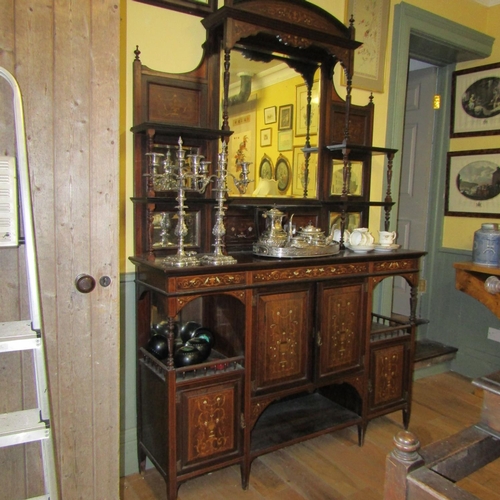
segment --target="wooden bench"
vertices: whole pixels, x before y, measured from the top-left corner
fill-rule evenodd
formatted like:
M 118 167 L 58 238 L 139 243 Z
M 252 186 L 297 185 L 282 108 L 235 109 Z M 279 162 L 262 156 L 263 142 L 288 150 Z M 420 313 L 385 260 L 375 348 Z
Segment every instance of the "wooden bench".
M 484 390 L 482 414 L 478 423 L 450 437 L 422 448 L 416 436 L 408 431 L 399 432 L 394 438 L 395 448 L 387 457 L 384 491 L 384 500 L 430 500 L 434 499 L 465 500 L 478 500 L 475 496 L 459 487 L 455 483 L 500 457 L 500 371 L 487 376 L 474 380 L 472 384 Z

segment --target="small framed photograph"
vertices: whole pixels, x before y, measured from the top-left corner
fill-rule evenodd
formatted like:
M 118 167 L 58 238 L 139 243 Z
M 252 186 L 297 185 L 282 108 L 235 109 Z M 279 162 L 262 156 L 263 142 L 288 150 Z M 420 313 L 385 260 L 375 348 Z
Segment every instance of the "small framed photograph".
M 266 125 L 276 123 L 277 119 L 276 112 L 276 106 L 270 106 L 272 107 L 265 108 L 264 111 L 264 122 Z
M 451 138 L 484 135 L 495 135 L 500 134 L 500 62 L 454 72 L 452 78 L 452 101 L 450 133 Z
M 363 174 L 363 161 L 350 161 L 350 171 L 347 172 L 348 178 L 346 181 L 346 186 L 347 196 L 362 196 Z M 343 194 L 344 176 L 344 161 L 339 159 L 334 159 L 332 162 L 332 180 L 330 194 L 333 196 L 340 196 Z
M 293 148 L 293 132 L 291 128 L 290 130 L 280 131 L 278 133 L 278 151 L 291 151 Z
M 204 17 L 216 11 L 217 9 L 217 0 L 136 0 L 136 1 L 147 4 L 166 8 L 193 15 Z
M 447 156 L 447 163 L 445 209 L 445 216 L 459 216 L 500 218 L 500 149 L 449 152 Z
M 292 128 L 293 121 L 293 107 L 292 103 L 287 105 L 279 107 L 279 111 L 278 130 L 287 130 Z
M 260 146 L 263 147 L 271 146 L 272 142 L 272 129 L 270 128 L 266 128 L 261 130 L 260 141 Z

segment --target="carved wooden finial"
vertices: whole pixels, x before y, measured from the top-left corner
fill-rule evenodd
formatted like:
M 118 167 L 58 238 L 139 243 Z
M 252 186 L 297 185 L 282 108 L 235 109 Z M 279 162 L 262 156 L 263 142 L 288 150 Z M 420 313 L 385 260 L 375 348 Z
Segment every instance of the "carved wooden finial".
M 394 438 L 394 443 L 396 447 L 392 452 L 394 456 L 400 460 L 407 462 L 413 462 L 419 458 L 418 451 L 420 448 L 420 443 L 417 437 L 412 433 L 408 431 L 400 431 Z
M 373 104 L 373 101 L 374 97 L 373 92 L 371 92 L 369 98 L 370 104 Z
M 135 56 L 135 60 L 140 60 L 140 58 L 139 57 L 141 52 L 140 51 L 138 47 L 138 45 L 136 45 L 136 48 L 134 52 Z

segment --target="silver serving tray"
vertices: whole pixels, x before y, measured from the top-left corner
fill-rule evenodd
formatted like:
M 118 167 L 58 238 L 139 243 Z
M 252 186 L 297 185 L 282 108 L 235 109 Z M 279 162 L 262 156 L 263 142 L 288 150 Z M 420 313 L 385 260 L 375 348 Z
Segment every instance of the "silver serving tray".
M 262 257 L 285 258 L 304 258 L 328 256 L 335 255 L 340 252 L 340 245 L 336 242 L 332 242 L 331 244 L 322 246 L 312 245 L 299 248 L 290 246 L 286 247 L 273 247 L 257 243 L 253 245 L 253 254 Z

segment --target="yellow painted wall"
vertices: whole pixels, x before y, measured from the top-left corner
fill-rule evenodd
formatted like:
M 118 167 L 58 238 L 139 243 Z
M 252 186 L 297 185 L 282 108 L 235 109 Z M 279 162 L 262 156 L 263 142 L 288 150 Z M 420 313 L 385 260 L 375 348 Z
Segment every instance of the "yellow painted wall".
M 156 70 L 181 73 L 195 69 L 202 57 L 201 46 L 206 36 L 199 18 L 148 5 L 132 0 L 122 0 L 123 23 L 126 27 L 123 44 L 125 52 L 122 58 L 124 66 L 122 88 L 122 99 L 126 101 L 124 113 L 122 137 L 122 151 L 126 157 L 122 165 L 122 192 L 123 196 L 121 210 L 124 235 L 121 251 L 122 270 L 132 271 L 133 267 L 128 262 L 127 257 L 133 254 L 133 209 L 131 201 L 133 176 L 132 155 L 132 135 L 129 130 L 132 124 L 132 65 L 136 44 L 140 47 L 142 63 Z M 406 2 L 495 37 L 500 21 L 500 6 L 486 7 L 471 0 L 406 0 Z M 389 104 L 387 91 L 389 79 L 393 16 L 393 6 L 402 0 L 391 0 L 388 39 L 386 50 L 385 81 L 384 93 L 375 93 L 375 117 L 374 144 L 384 146 L 386 134 L 386 117 Z M 443 246 L 461 249 L 471 249 L 473 234 L 483 220 L 474 218 L 445 217 L 444 222 Z M 451 150 L 455 151 L 496 147 L 499 136 L 452 139 Z M 345 3 L 341 0 L 315 0 L 311 2 L 325 9 L 341 20 L 345 20 Z M 380 193 L 383 181 L 381 160 L 375 160 L 373 171 L 372 190 Z M 496 42 L 491 58 L 460 65 L 457 69 L 500 61 L 500 47 Z M 369 91 L 353 90 L 353 103 L 363 105 L 368 102 Z M 371 230 L 378 228 L 378 222 L 373 219 Z M 338 82 L 336 77 L 336 86 L 340 91 Z
M 493 222 L 497 223 L 499 219 L 472 218 L 470 217 L 444 217 L 443 247 L 472 250 L 474 232 L 480 227 L 482 222 Z M 486 136 L 466 138 L 459 138 L 451 139 L 450 146 L 450 151 L 463 151 L 498 148 L 500 144 L 500 138 L 497 134 L 492 136 Z M 475 17 L 483 20 L 483 26 L 482 31 L 491 36 L 497 37 L 499 33 L 498 27 L 500 22 L 500 5 L 487 9 L 487 15 Z M 457 70 L 488 64 L 500 62 L 500 40 L 493 45 L 492 55 L 489 58 L 457 65 Z

